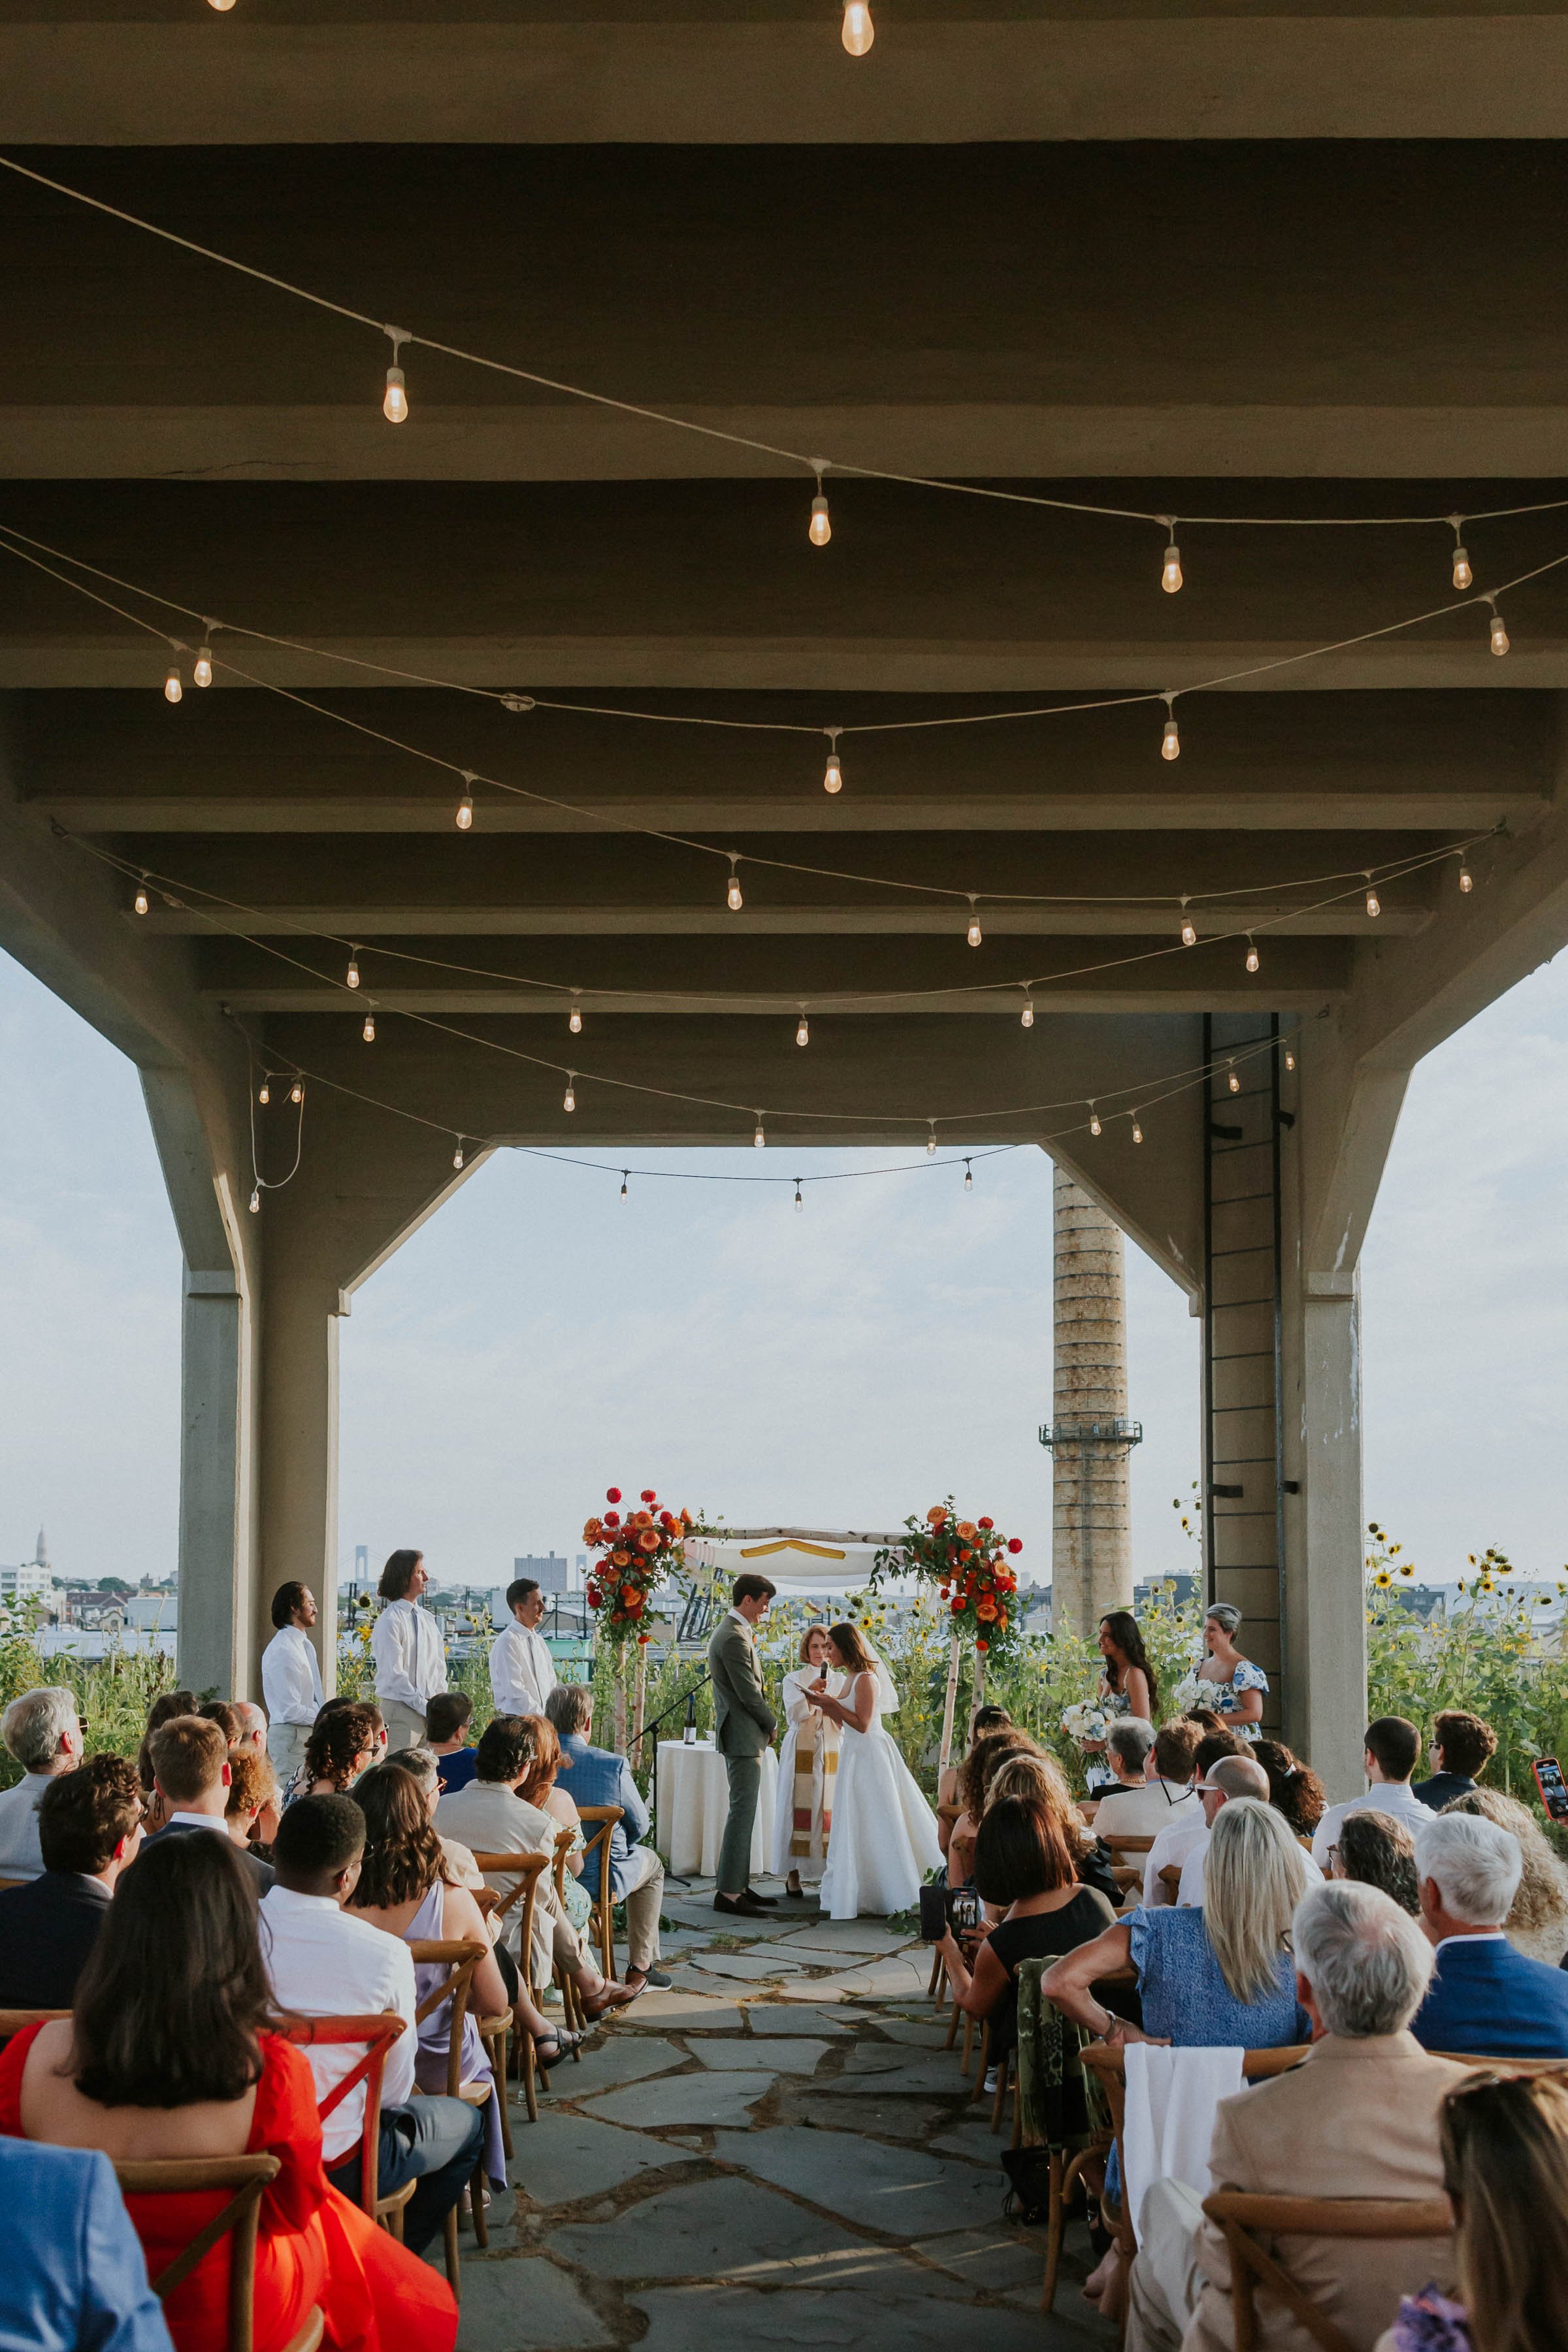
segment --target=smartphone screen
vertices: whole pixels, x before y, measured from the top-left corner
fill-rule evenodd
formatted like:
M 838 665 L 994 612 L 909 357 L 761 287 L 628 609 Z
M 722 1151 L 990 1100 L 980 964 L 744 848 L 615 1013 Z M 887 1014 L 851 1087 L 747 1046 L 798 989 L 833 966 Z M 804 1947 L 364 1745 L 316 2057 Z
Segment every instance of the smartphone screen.
M 1568 1789 L 1560 1762 L 1553 1757 L 1542 1757 L 1535 1761 L 1533 1770 L 1543 1805 L 1553 1820 L 1568 1820 Z

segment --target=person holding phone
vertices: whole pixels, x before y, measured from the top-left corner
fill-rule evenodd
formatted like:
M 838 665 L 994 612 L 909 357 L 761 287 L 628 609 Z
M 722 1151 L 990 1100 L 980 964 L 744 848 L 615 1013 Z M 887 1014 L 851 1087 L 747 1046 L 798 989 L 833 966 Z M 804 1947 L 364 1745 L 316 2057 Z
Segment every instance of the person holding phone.
M 797 1667 L 784 1677 L 782 1694 L 786 1723 L 778 1776 L 772 1864 L 775 1874 L 787 1873 L 786 1892 L 793 1897 L 804 1894 L 803 1878 L 819 1883 L 826 1865 L 840 1745 L 839 1727 L 805 1697 L 808 1688 L 836 1697 L 842 1692 L 844 1677 L 829 1669 L 829 1628 L 818 1622 L 807 1628 L 801 1641 Z

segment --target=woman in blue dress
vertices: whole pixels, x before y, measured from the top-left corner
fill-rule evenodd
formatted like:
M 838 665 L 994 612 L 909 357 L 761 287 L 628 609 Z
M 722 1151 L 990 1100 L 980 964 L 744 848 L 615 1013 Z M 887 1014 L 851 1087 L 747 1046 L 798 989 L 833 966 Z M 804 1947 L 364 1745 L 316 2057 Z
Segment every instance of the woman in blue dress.
M 1222 1718 L 1226 1727 L 1252 1742 L 1260 1736 L 1264 1696 L 1270 1687 L 1266 1674 L 1237 1649 L 1235 1638 L 1242 1620 L 1242 1611 L 1233 1603 L 1216 1601 L 1206 1610 L 1204 1628 L 1206 1654 L 1191 1681 L 1195 1695 L 1187 1704 L 1206 1706 Z

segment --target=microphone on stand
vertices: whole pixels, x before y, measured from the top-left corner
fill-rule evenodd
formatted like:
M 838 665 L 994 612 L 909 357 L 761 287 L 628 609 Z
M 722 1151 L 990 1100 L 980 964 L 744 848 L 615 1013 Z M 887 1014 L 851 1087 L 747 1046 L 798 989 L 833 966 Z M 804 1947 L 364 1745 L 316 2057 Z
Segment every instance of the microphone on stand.
M 686 1703 L 686 1717 L 682 1738 L 684 1746 L 695 1746 L 697 1738 L 696 1720 L 696 1694 L 694 1689 L 688 1692 Z

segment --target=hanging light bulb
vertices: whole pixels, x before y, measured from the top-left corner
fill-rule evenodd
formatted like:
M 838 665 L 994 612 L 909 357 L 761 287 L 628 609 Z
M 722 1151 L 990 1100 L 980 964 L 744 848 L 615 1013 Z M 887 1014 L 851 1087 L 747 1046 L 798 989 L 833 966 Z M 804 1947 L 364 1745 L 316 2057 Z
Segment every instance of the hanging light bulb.
M 807 533 L 811 543 L 816 547 L 826 546 L 831 539 L 831 524 L 828 502 L 822 487 L 822 471 L 818 469 L 816 476 L 816 490 L 812 502 Z
M 357 960 L 357 948 L 351 947 L 351 956 L 346 973 L 346 986 L 351 990 L 357 990 L 362 982 Z
M 459 801 L 455 816 L 455 822 L 458 829 L 465 832 L 471 829 L 474 817 L 474 804 L 471 790 L 468 788 L 473 779 L 465 775 L 465 790 Z
M 265 1076 L 258 1090 L 258 1101 L 260 1105 L 267 1106 L 270 1100 L 270 1092 L 268 1080 Z
M 1510 648 L 1510 641 L 1501 614 L 1493 603 L 1490 610 L 1489 636 L 1490 650 L 1495 656 L 1506 656 Z
M 1292 1050 L 1287 1048 L 1285 1055 L 1285 1066 L 1288 1072 L 1293 1072 L 1296 1067 L 1296 1058 Z
M 462 1139 L 459 1136 L 457 1139 L 452 1162 L 454 1170 L 461 1171 L 465 1163 L 465 1156 L 463 1149 Z
M 826 763 L 824 778 L 824 789 L 829 795 L 837 795 L 843 789 L 843 773 L 837 748 L 837 739 L 841 730 L 834 728 L 825 730 L 829 738 L 831 747 Z
M 409 411 L 404 370 L 397 363 L 402 344 L 410 339 L 406 334 L 395 329 L 388 328 L 386 331 L 391 339 L 393 364 L 388 367 L 383 403 L 383 413 L 388 422 L 396 425 L 406 420 Z
M 1173 696 L 1165 696 L 1166 714 L 1161 748 L 1163 760 L 1173 761 L 1180 757 L 1179 725 L 1173 712 Z
M 199 649 L 193 669 L 193 683 L 203 689 L 211 686 L 213 674 L 213 666 L 210 646 L 204 643 Z
M 1375 888 L 1369 887 L 1365 898 L 1365 909 L 1369 918 L 1377 918 L 1381 911 L 1381 903 Z
M 574 1113 L 576 1107 L 574 1088 L 574 1073 L 569 1073 L 562 1107 L 566 1113 Z
M 289 1098 L 291 1103 L 296 1106 L 302 1105 L 304 1091 L 302 1081 L 296 1079 L 291 1087 Z
M 937 1150 L 937 1142 L 935 1124 L 935 1120 L 929 1120 L 928 1125 L 930 1130 L 926 1149 L 927 1156 L 934 1156 Z
M 574 1000 L 569 1015 L 569 1033 L 574 1035 L 582 1034 L 583 1026 L 583 1018 L 580 1005 L 576 1001 L 576 992 L 574 992 Z
M 248 1202 L 249 1212 L 254 1214 L 258 1213 L 260 1207 L 260 1193 L 258 1185 L 254 1187 Z
M 164 698 L 171 704 L 177 704 L 183 699 L 183 688 L 179 667 L 171 663 L 166 675 L 163 687 Z
M 744 904 L 738 875 L 738 854 L 731 854 L 731 873 L 728 883 L 726 896 L 727 906 L 731 912 L 740 911 Z
M 374 1011 L 366 1010 L 362 1030 L 362 1037 L 365 1043 L 375 1042 L 375 1025 Z
M 801 1180 L 796 1178 L 794 1202 L 795 1210 L 798 1212 L 803 1210 L 804 1204 L 801 1185 Z
M 1185 912 L 1186 901 L 1184 898 L 1182 901 L 1184 911 L 1180 935 L 1183 947 L 1194 947 L 1197 942 L 1197 934 L 1195 927 Z
M 1248 973 L 1255 974 L 1258 971 L 1260 965 L 1259 954 L 1252 939 L 1248 934 L 1246 968 Z
M 1021 1015 L 1021 1024 L 1026 1030 L 1033 1027 L 1035 1020 L 1035 1010 L 1031 995 L 1026 994 Z
M 1458 886 L 1462 894 L 1469 894 L 1473 887 L 1473 878 L 1468 866 L 1468 856 L 1461 854 L 1458 878 Z
M 622 1202 L 626 1202 L 628 1198 L 628 1171 L 623 1171 L 623 1181 L 620 1189 L 619 1196 Z
M 759 1109 L 756 1115 L 757 1122 L 752 1140 L 754 1148 L 764 1149 L 766 1141 L 763 1112 Z
M 983 935 L 975 907 L 975 898 L 972 893 L 970 897 L 971 915 L 966 935 L 967 942 L 971 948 L 977 948 L 982 944 Z
M 235 4 L 235 0 L 209 0 L 209 5 L 216 11 L 220 13 L 226 13 L 232 8 Z
M 1138 1111 L 1134 1110 L 1131 1115 L 1131 1139 L 1134 1145 L 1141 1145 L 1144 1139 Z
M 144 879 L 138 884 L 133 899 L 133 909 L 136 915 L 144 916 L 148 915 L 150 903 Z
M 1456 542 L 1452 561 L 1452 585 L 1458 591 L 1468 590 L 1473 583 L 1473 573 L 1467 550 L 1462 542 L 1462 519 L 1454 515 L 1449 520 L 1454 531 Z
M 846 0 L 841 35 L 843 46 L 848 54 L 857 58 L 865 56 L 874 44 L 875 33 L 868 0 Z
M 1090 1115 L 1089 1125 L 1090 1135 L 1097 1138 L 1102 1134 L 1102 1126 L 1094 1104 L 1090 1101 L 1089 1108 Z
M 965 1170 L 965 1174 L 963 1181 L 963 1188 L 966 1192 L 973 1192 L 973 1184 L 971 1162 L 967 1158 L 964 1162 Z
M 1239 1093 L 1241 1084 L 1238 1073 L 1235 1069 L 1234 1063 L 1228 1063 L 1227 1067 L 1227 1078 L 1228 1091 L 1234 1096 Z
M 1184 583 L 1179 548 L 1174 538 L 1174 518 L 1167 519 L 1167 529 L 1171 536 L 1164 553 L 1161 584 L 1165 593 L 1177 593 Z
M 809 1026 L 805 1010 L 802 1007 L 795 1034 L 795 1042 L 798 1047 L 806 1047 L 809 1044 Z

